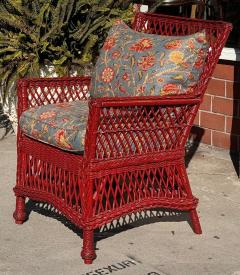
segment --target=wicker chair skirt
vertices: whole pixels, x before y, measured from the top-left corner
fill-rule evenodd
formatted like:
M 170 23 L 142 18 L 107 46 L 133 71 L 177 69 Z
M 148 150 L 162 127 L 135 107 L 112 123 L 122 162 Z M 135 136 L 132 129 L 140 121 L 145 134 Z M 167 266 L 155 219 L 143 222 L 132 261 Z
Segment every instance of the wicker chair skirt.
M 102 161 L 93 162 L 88 172 L 89 178 L 93 180 L 93 186 L 92 190 L 84 186 L 83 173 L 83 156 L 66 152 L 24 136 L 22 136 L 22 147 L 20 167 L 22 172 L 17 179 L 19 183 L 14 189 L 16 196 L 21 196 L 28 197 L 33 200 L 45 202 L 51 204 L 69 219 L 73 223 L 77 226 L 82 228 L 95 229 L 120 217 L 134 212 L 150 208 L 159 207 L 182 210 L 191 210 L 196 208 L 198 200 L 187 191 L 188 183 L 184 167 L 183 158 L 183 153 L 177 150 L 171 154 L 165 152 L 157 158 L 157 162 L 152 162 L 154 158 L 150 156 L 145 158 L 144 163 L 142 158 L 129 160 L 129 162 L 123 161 L 127 165 L 118 167 L 120 165 L 114 161 L 106 161 L 104 171 Z M 91 205 L 92 212 L 86 219 L 82 213 L 85 206 L 88 203 L 85 198 L 90 198 L 87 193 L 92 192 Z M 172 182 L 168 180 L 171 176 Z M 144 184 L 143 180 L 148 183 Z M 185 184 L 183 181 L 185 177 Z

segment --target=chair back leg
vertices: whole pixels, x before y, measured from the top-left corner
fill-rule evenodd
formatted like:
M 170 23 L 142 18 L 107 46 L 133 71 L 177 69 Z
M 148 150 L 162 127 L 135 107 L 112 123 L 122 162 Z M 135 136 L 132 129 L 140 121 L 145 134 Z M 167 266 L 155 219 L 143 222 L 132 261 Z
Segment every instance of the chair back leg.
M 13 214 L 14 220 L 15 218 L 15 223 L 18 224 L 22 224 L 26 221 L 27 217 L 25 206 L 25 197 L 20 196 L 16 196 L 16 208 Z
M 190 216 L 192 224 L 192 226 L 194 233 L 198 234 L 202 234 L 201 224 L 200 226 L 200 224 L 198 215 L 196 209 L 194 209 L 190 211 Z

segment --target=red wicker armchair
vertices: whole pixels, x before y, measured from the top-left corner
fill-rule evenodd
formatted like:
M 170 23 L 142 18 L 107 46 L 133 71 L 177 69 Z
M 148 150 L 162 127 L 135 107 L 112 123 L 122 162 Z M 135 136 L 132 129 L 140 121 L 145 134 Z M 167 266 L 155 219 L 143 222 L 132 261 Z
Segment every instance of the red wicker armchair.
M 99 227 L 127 214 L 155 207 L 161 207 L 189 211 L 193 227 L 194 233 L 201 234 L 201 228 L 196 210 L 198 199 L 193 196 L 191 190 L 186 172 L 184 161 L 185 144 L 211 75 L 214 69 L 231 28 L 230 24 L 222 22 L 215 22 L 139 13 L 135 17 L 134 26 L 135 30 L 165 35 L 186 35 L 205 29 L 209 37 L 210 48 L 204 68 L 194 94 L 176 97 L 152 97 L 90 98 L 88 94 L 90 81 L 90 77 L 78 77 L 39 79 L 21 79 L 18 83 L 18 118 L 27 109 L 48 104 L 80 100 L 89 101 L 89 112 L 85 139 L 84 152 L 80 154 L 66 151 L 31 138 L 26 135 L 19 129 L 17 140 L 17 178 L 14 190 L 16 197 L 16 209 L 14 213 L 15 223 L 22 224 L 26 219 L 25 198 L 46 202 L 52 205 L 57 209 L 68 219 L 83 230 L 83 247 L 81 255 L 85 263 L 90 264 L 96 256 L 94 249 L 94 229 Z

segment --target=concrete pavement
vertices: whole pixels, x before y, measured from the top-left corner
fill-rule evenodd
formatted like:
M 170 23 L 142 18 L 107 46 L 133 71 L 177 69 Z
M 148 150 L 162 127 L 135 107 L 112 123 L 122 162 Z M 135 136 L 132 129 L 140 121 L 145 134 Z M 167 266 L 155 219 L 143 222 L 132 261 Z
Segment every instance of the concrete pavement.
M 173 212 L 151 211 L 133 216 L 119 222 L 127 224 L 120 228 L 115 222 L 114 229 L 108 231 L 108 226 L 97 234 L 96 252 L 98 257 L 92 265 L 84 265 L 80 257 L 80 252 L 82 244 L 81 231 L 70 224 L 47 205 L 28 202 L 28 207 L 31 212 L 28 221 L 20 226 L 14 223 L 12 217 L 15 201 L 12 189 L 15 183 L 16 151 L 16 137 L 11 135 L 7 139 L 0 141 L 0 274 L 84 274 L 155 275 L 161 274 L 178 275 L 212 274 L 223 275 L 240 275 L 240 180 L 238 179 L 227 151 L 212 149 L 206 146 L 200 146 L 189 163 L 188 172 L 193 192 L 200 200 L 199 207 L 200 219 L 203 231 L 203 235 L 195 235 L 188 223 L 188 216 L 184 213 Z

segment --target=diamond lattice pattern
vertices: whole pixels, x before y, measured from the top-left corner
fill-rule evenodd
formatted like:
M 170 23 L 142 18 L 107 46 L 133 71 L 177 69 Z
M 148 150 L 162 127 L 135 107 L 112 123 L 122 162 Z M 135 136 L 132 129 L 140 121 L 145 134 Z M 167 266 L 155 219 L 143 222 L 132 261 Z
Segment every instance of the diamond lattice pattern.
M 30 155 L 25 154 L 23 160 L 23 171 L 21 180 L 25 188 L 49 194 L 65 206 L 70 207 L 79 213 L 81 212 L 81 199 L 82 193 L 80 189 L 80 184 L 81 178 L 73 173 L 49 163 L 38 159 Z
M 28 88 L 28 100 L 30 107 L 34 107 L 48 104 L 52 104 L 62 102 L 69 102 L 77 100 L 88 99 L 89 95 L 88 93 L 89 89 L 88 90 L 89 81 L 85 83 L 84 81 L 69 81 L 65 83 L 54 81 L 51 83 L 47 82 L 47 83 L 42 82 L 31 82 Z
M 97 140 L 96 159 L 112 158 L 124 156 L 129 156 L 139 154 L 156 152 L 179 148 L 183 144 L 183 140 L 185 137 L 183 134 L 185 130 L 189 125 L 189 120 L 192 116 L 193 105 L 181 105 L 177 106 L 134 106 L 118 108 L 103 108 L 100 117 L 100 124 L 98 129 Z
M 161 198 L 176 199 L 187 198 L 187 191 L 185 187 L 185 180 L 182 175 L 182 165 L 176 165 L 172 166 L 168 166 L 155 168 L 151 168 L 143 170 L 126 172 L 119 174 L 111 174 L 94 180 L 94 194 L 93 213 L 96 215 L 109 210 L 120 208 L 127 204 L 136 203 L 148 198 L 154 199 L 152 198 L 161 199 Z

